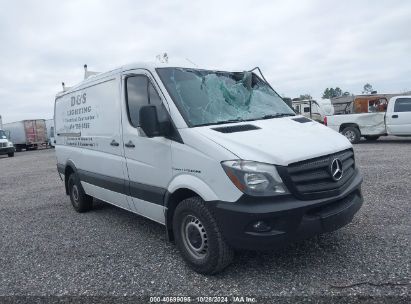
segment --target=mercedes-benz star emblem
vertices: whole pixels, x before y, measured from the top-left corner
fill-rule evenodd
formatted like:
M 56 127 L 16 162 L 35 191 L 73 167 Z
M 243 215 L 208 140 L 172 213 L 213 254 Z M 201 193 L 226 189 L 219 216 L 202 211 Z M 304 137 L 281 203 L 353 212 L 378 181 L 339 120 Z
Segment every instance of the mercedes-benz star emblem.
M 333 180 L 337 181 L 341 179 L 343 175 L 343 166 L 341 160 L 337 158 L 335 158 L 331 163 L 330 170 L 331 176 L 333 179 Z

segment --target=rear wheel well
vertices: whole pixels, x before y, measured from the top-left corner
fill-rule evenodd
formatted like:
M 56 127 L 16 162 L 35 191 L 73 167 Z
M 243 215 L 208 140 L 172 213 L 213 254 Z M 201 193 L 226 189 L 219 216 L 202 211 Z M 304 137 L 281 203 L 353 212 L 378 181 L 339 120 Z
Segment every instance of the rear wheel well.
M 69 178 L 72 173 L 74 173 L 74 169 L 70 166 L 66 166 L 65 171 L 65 179 L 64 183 L 65 181 L 65 186 L 66 194 L 69 195 L 68 182 Z
M 341 124 L 340 127 L 339 132 L 342 132 L 345 128 L 349 127 L 353 127 L 358 129 L 360 132 L 359 126 L 357 124 L 353 123 L 343 123 L 345 124 Z
M 169 241 L 174 241 L 173 228 L 173 219 L 176 208 L 180 202 L 181 203 L 184 200 L 190 197 L 200 197 L 197 193 L 189 189 L 185 188 L 181 188 L 172 193 L 168 195 L 168 197 L 166 201 L 166 206 L 167 208 L 165 216 L 166 218 L 165 220 L 167 232 L 167 236 Z

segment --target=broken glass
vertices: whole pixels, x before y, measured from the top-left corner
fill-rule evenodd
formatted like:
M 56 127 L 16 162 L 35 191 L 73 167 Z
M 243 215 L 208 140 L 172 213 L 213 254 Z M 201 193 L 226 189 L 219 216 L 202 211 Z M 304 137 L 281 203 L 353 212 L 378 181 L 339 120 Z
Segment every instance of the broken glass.
M 253 73 L 249 72 L 224 72 L 194 69 L 172 68 L 159 68 L 157 71 L 161 79 L 180 112 L 189 126 L 197 126 L 239 121 L 245 121 L 295 115 L 293 111 L 286 105 L 278 94 L 272 90 L 270 86 Z

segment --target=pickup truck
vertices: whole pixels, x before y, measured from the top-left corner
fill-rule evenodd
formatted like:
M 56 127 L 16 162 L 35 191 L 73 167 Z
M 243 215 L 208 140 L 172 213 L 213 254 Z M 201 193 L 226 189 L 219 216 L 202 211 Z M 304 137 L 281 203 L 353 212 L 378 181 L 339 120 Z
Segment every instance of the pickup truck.
M 369 113 L 360 113 L 326 116 L 324 119 L 324 124 L 347 137 L 351 143 L 358 143 L 363 136 L 366 140 L 376 140 L 381 136 L 391 135 L 400 136 L 411 136 L 411 96 L 394 96 L 389 101 L 383 112 L 379 107 L 370 106 Z

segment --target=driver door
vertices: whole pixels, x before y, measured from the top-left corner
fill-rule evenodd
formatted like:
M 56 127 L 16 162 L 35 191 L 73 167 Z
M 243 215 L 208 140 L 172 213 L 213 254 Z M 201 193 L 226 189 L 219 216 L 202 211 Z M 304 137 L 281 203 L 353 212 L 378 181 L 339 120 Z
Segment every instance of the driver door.
M 165 115 L 168 115 L 165 104 L 161 98 L 154 79 L 150 73 L 145 70 L 135 70 L 122 76 L 124 91 L 123 98 L 126 111 L 123 122 L 123 134 L 125 155 L 128 173 L 130 198 L 134 207 L 135 212 L 156 221 L 164 224 L 164 196 L 172 176 L 171 163 L 171 141 L 163 137 L 148 138 L 140 127 L 139 120 L 139 111 L 142 106 L 150 104 L 156 105 L 159 119 Z

